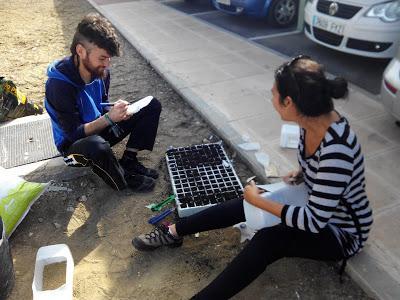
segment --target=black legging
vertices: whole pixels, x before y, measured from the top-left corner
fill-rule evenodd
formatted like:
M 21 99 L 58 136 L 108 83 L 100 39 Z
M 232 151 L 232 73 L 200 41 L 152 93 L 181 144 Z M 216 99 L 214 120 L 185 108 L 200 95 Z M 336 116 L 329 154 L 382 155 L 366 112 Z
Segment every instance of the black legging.
M 121 131 L 120 135 L 116 136 L 109 125 L 97 135 L 88 136 L 73 143 L 63 154 L 65 156 L 73 156 L 74 160 L 79 163 L 77 166 L 85 166 L 89 167 L 109 185 L 114 189 L 121 190 L 127 187 L 127 183 L 124 177 L 124 171 L 115 157 L 112 151 L 111 147 L 123 140 L 127 136 L 129 135 L 126 147 L 141 150 L 147 150 L 152 151 L 157 133 L 159 118 L 161 111 L 161 104 L 155 97 L 147 106 L 127 120 L 122 121 L 117 123 Z
M 266 268 L 270 264 L 283 257 L 300 257 L 328 261 L 335 261 L 343 259 L 343 254 L 341 246 L 329 228 L 325 228 L 318 234 L 311 233 L 285 226 L 280 224 L 272 227 L 260 229 L 246 246 L 225 269 L 222 273 L 217 276 L 210 284 L 191 299 L 205 299 L 209 300 L 214 299 L 228 299 L 236 294 L 258 277 Z M 176 223 L 177 234 L 182 236 L 203 231 L 227 227 L 245 221 L 245 219 L 242 199 L 235 199 L 212 207 L 191 216 L 182 219 Z

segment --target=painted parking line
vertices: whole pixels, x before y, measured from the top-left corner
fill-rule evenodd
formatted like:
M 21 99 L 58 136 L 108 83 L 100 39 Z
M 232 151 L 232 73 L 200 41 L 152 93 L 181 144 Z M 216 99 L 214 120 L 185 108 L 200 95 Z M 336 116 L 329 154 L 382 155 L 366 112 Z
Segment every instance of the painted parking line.
M 301 33 L 303 32 L 298 30 L 295 30 L 291 31 L 283 32 L 272 34 L 271 34 L 249 38 L 249 40 L 256 42 L 259 40 L 264 40 L 264 39 L 277 37 L 286 36 L 299 33 Z
M 194 17 L 204 15 L 214 14 L 218 14 L 218 11 L 214 10 L 212 11 L 207 11 L 196 13 L 191 14 L 191 16 L 196 16 Z
M 195 17 L 221 28 L 239 35 L 247 39 L 257 38 L 262 36 L 263 37 L 284 32 L 292 31 L 297 27 L 279 28 L 270 26 L 265 19 L 261 20 L 255 20 L 245 16 L 238 16 L 230 15 L 220 11 L 216 11 L 215 13 L 210 14 L 196 15 Z

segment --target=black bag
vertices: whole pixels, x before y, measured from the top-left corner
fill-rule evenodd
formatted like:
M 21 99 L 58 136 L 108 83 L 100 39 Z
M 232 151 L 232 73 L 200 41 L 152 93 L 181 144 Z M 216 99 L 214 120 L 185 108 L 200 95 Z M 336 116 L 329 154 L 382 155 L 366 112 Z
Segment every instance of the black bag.
M 43 108 L 29 100 L 27 98 L 23 93 L 19 91 L 15 84 L 9 80 L 5 80 L 4 77 L 0 77 L 0 123 L 9 119 L 14 119 L 30 115 L 43 114 Z
M 7 238 L 5 235 L 5 231 L 2 219 L 0 218 L 0 300 L 7 299 L 14 285 L 15 280 L 15 276 L 14 271 L 12 258 Z

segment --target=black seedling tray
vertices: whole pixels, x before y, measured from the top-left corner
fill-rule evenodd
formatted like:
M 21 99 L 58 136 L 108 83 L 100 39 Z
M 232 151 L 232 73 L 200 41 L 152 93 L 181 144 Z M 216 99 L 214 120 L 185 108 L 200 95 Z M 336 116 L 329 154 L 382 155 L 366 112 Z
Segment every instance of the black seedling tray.
M 233 167 L 225 152 L 221 142 L 218 143 L 205 144 L 169 149 L 166 153 L 166 159 L 174 193 L 176 197 L 177 210 L 180 217 L 184 217 L 195 213 L 218 203 L 220 203 L 243 196 L 243 188 Z

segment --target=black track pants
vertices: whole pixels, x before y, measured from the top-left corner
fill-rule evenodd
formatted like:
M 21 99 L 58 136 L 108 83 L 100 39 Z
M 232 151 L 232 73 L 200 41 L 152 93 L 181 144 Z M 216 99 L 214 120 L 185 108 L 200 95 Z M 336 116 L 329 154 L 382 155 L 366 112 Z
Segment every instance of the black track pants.
M 105 128 L 99 135 L 94 135 L 83 138 L 75 142 L 65 151 L 64 156 L 69 158 L 75 162 L 70 165 L 91 167 L 93 171 L 103 179 L 108 185 L 117 190 L 121 190 L 126 188 L 127 184 L 124 177 L 124 172 L 118 161 L 110 148 L 121 141 L 129 134 L 129 138 L 126 147 L 141 150 L 152 150 L 155 142 L 161 110 L 161 104 L 155 97 L 147 106 L 134 115 L 129 119 L 116 123 L 121 131 L 120 135 L 116 136 L 110 127 Z

